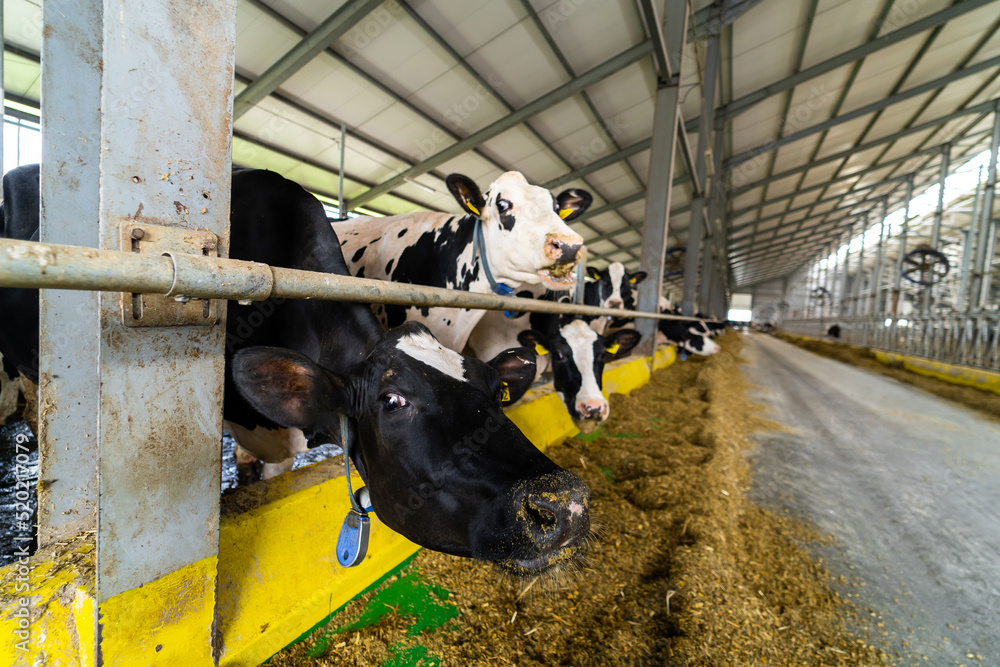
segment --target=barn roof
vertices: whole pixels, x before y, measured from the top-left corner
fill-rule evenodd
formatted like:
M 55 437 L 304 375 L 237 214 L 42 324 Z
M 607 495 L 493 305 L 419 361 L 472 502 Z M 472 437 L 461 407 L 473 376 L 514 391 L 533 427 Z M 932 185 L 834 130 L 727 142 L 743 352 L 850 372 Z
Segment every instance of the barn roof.
M 628 268 L 638 268 L 657 81 L 655 54 L 636 0 L 345 0 L 238 0 L 236 94 L 233 158 L 240 165 L 271 168 L 330 198 L 337 197 L 342 128 L 344 132 L 344 195 L 349 207 L 389 214 L 420 210 L 457 210 L 443 182 L 447 173 L 462 172 L 485 186 L 505 170 L 517 169 L 533 183 L 590 189 L 596 199 L 590 214 L 572 223 L 588 243 L 592 265 L 622 260 Z M 694 26 L 681 62 L 682 111 L 690 145 L 696 146 L 708 36 L 720 28 L 722 68 L 715 96 L 716 116 L 724 119 L 728 254 L 735 288 L 787 275 L 825 254 L 867 211 L 871 222 L 885 199 L 890 212 L 904 201 L 910 173 L 917 191 L 939 179 L 942 147 L 950 142 L 953 167 L 988 148 L 993 100 L 1000 97 L 1000 0 L 719 0 L 688 0 Z M 7 0 L 5 7 L 5 84 L 8 97 L 29 103 L 38 101 L 41 10 L 33 0 Z M 684 159 L 677 158 L 668 246 L 686 243 L 692 186 Z M 954 205 L 952 213 L 960 216 L 969 206 Z

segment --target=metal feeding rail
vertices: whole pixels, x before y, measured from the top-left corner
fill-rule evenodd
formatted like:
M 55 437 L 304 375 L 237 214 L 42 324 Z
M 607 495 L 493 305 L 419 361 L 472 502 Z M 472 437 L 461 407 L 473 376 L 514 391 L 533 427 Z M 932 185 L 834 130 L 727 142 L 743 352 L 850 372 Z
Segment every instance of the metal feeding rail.
M 7 287 L 110 291 L 138 294 L 162 294 L 182 302 L 194 299 L 225 299 L 250 302 L 273 298 L 311 299 L 435 307 L 445 307 L 621 317 L 624 311 L 592 306 L 483 294 L 277 267 L 254 262 L 173 252 L 156 255 L 35 242 L 0 239 L 0 286 Z M 666 314 L 628 311 L 628 317 L 671 320 L 703 321 L 697 318 Z

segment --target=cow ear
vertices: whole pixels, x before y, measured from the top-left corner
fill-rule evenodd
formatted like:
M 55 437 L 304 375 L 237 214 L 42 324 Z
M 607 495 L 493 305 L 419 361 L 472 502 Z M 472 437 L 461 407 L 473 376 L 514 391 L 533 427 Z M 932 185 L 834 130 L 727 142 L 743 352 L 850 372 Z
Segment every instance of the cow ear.
M 601 271 L 593 267 L 588 266 L 586 269 L 586 278 L 596 281 L 601 279 Z
M 460 174 L 451 174 L 447 176 L 446 181 L 448 188 L 459 204 L 464 210 L 478 217 L 481 216 L 485 206 L 485 201 L 478 186 L 469 178 Z
M 606 350 L 611 354 L 618 356 L 623 357 L 630 353 L 636 346 L 641 341 L 642 335 L 634 329 L 621 329 L 605 337 L 604 342 Z
M 232 377 L 241 395 L 264 416 L 283 426 L 312 431 L 328 425 L 336 413 L 348 408 L 347 394 L 343 380 L 302 355 L 287 349 L 271 347 L 251 347 L 238 352 L 232 360 Z
M 533 330 L 525 330 L 520 332 L 517 337 L 521 345 L 534 350 L 537 356 L 543 356 L 549 354 L 548 345 L 548 341 L 546 336 L 538 331 Z
M 518 347 L 503 351 L 487 364 L 497 371 L 503 384 L 501 396 L 501 406 L 508 406 L 521 398 L 535 379 L 536 371 L 536 355 L 532 350 L 525 347 Z
M 574 188 L 568 189 L 559 194 L 557 198 L 558 213 L 560 217 L 567 221 L 575 219 L 587 210 L 593 201 L 593 197 L 588 191 Z
M 644 271 L 639 271 L 629 274 L 629 283 L 632 285 L 637 285 L 647 278 L 648 274 Z

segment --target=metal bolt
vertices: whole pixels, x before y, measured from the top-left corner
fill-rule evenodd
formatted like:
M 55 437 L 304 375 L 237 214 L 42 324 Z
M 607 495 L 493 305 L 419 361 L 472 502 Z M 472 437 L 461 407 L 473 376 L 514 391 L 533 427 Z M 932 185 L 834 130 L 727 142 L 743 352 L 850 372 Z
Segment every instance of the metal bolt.
M 174 297 L 175 301 L 180 303 L 185 304 L 191 300 L 190 296 L 179 294 Z
M 144 231 L 139 228 L 134 228 L 131 232 L 131 237 L 136 240 L 140 240 L 144 238 Z

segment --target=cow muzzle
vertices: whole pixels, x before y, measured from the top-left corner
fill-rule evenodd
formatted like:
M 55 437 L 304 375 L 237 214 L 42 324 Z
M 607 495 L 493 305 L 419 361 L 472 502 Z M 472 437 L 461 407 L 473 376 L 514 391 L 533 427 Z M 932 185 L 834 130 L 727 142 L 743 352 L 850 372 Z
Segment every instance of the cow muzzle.
M 545 268 L 538 270 L 537 273 L 546 287 L 555 290 L 566 290 L 572 288 L 575 284 L 575 277 L 574 272 L 577 262 L 583 257 L 584 249 L 582 237 L 577 235 L 567 236 L 547 235 L 544 250 L 546 259 L 553 263 Z
M 513 495 L 515 524 L 530 539 L 530 548 L 504 565 L 515 574 L 533 575 L 552 569 L 571 559 L 581 551 L 590 532 L 589 509 L 589 489 L 577 475 L 564 469 L 528 481 Z
M 545 251 L 546 257 L 556 266 L 570 264 L 574 264 L 578 261 L 581 248 L 583 247 L 582 237 L 576 236 L 555 236 L 549 235 L 546 240 Z

